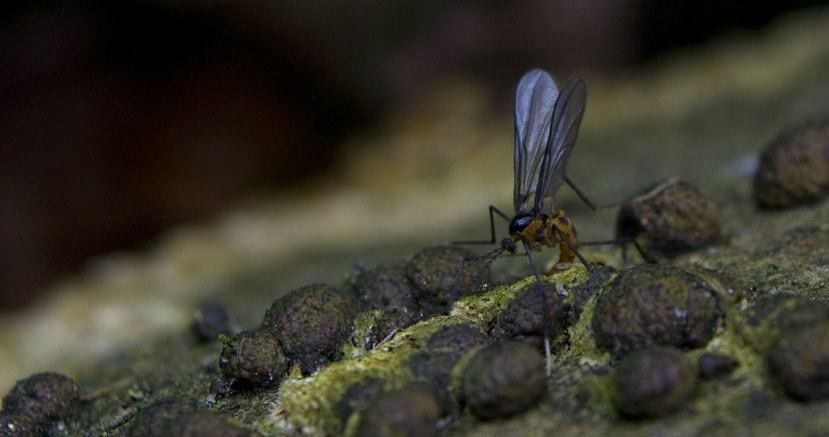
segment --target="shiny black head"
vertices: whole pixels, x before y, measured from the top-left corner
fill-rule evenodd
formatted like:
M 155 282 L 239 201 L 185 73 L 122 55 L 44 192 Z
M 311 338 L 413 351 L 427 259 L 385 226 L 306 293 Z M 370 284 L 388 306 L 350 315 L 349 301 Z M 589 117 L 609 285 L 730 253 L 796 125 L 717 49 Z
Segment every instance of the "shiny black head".
M 509 234 L 511 235 L 518 232 L 522 232 L 533 220 L 533 213 L 521 213 L 514 216 L 509 225 Z

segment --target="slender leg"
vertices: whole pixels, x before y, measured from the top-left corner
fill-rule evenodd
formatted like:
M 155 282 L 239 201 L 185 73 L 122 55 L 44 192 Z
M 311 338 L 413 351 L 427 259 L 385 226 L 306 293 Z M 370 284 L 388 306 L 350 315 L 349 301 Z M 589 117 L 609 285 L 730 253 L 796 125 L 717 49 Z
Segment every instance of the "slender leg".
M 544 339 L 545 354 L 546 360 L 546 373 L 547 377 L 551 377 L 552 363 L 550 346 L 549 323 L 549 309 L 547 305 L 546 294 L 546 289 L 539 275 L 532 256 L 531 251 L 527 243 L 522 241 L 532 272 L 536 279 L 538 287 L 539 297 L 541 298 L 542 306 L 542 322 L 543 326 L 542 330 Z
M 598 205 L 595 204 L 587 198 L 585 194 L 565 175 L 564 178 L 565 181 L 584 203 L 594 211 L 607 208 L 619 206 L 626 201 L 620 201 L 608 204 Z
M 622 255 L 622 265 L 624 266 L 628 265 L 628 260 L 627 247 L 626 243 L 621 245 Z
M 594 211 L 600 208 L 589 200 L 586 196 L 581 190 L 577 188 L 575 184 L 565 175 L 564 178 L 565 181 L 578 196 L 584 203 Z
M 656 260 L 642 247 L 638 243 L 635 238 L 629 238 L 625 239 L 621 239 L 589 242 L 580 242 L 579 245 L 594 245 L 613 244 L 622 245 L 623 257 L 623 261 L 626 261 L 627 254 L 625 245 L 628 243 L 632 243 L 644 260 L 648 263 L 655 264 Z M 593 210 L 595 211 L 601 209 L 618 206 L 626 201 L 622 201 L 603 205 L 596 205 L 588 199 L 584 193 L 565 175 L 564 180 L 585 204 Z M 574 252 L 583 263 L 583 258 L 574 249 Z
M 589 271 L 591 267 L 584 257 L 579 253 L 573 245 L 571 245 L 564 233 L 557 227 L 553 225 L 553 228 L 556 232 L 559 237 L 560 243 L 565 245 L 579 260 L 587 269 Z M 578 244 L 584 244 L 583 242 Z
M 644 248 L 639 245 L 635 238 L 630 239 L 639 253 L 647 263 L 653 264 L 657 264 L 657 260 L 650 255 Z
M 489 205 L 489 213 L 491 228 L 491 240 L 465 241 L 452 242 L 452 244 L 494 244 L 496 241 L 496 237 L 494 221 L 494 214 L 496 214 L 503 218 L 509 222 L 510 218 L 496 207 L 493 205 Z
M 623 261 L 626 261 L 627 253 L 626 246 L 629 242 L 633 244 L 642 258 L 648 263 L 653 264 L 657 263 L 657 261 L 637 242 L 635 238 L 619 238 L 619 239 L 579 242 L 579 245 L 583 246 L 588 245 L 618 245 L 622 246 L 623 256 Z

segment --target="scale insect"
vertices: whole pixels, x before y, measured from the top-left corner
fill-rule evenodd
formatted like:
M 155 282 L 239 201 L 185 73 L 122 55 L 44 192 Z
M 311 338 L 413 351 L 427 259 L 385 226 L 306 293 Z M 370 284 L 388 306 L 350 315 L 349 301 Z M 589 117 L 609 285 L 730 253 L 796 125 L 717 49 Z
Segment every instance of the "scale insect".
M 586 104 L 586 85 L 582 78 L 573 76 L 559 92 L 552 77 L 543 70 L 535 69 L 526 73 L 518 83 L 515 100 L 514 167 L 515 173 L 513 203 L 515 215 L 511 218 L 493 205 L 489 206 L 491 240 L 458 242 L 457 244 L 496 243 L 494 219 L 495 213 L 509 222 L 509 233 L 492 252 L 464 260 L 450 296 L 449 309 L 457 297 L 458 289 L 466 262 L 484 260 L 491 262 L 504 253 L 515 254 L 522 247 L 535 277 L 541 302 L 546 302 L 546 290 L 531 253 L 541 251 L 544 247 L 559 248 L 559 260 L 546 274 L 550 275 L 567 268 L 577 258 L 588 270 L 591 266 L 578 251 L 579 244 L 575 227 L 562 210 L 556 210 L 555 196 L 562 183 L 566 182 L 592 210 L 598 209 L 565 175 L 565 167 L 576 141 Z M 550 374 L 549 311 L 545 303 L 542 310 L 545 352 L 547 357 L 547 373 Z M 625 243 L 629 240 L 610 240 L 581 243 L 593 245 Z

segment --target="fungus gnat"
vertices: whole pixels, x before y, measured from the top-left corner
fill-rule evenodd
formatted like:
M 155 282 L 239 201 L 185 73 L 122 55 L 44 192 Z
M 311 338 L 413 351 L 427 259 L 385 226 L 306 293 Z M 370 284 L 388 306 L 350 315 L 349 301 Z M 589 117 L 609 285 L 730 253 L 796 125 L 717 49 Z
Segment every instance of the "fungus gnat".
M 467 259 L 462 264 L 450 297 L 449 309 L 457 296 L 459 282 L 467 261 L 484 260 L 491 262 L 505 252 L 515 254 L 522 245 L 538 285 L 541 302 L 546 302 L 546 291 L 531 253 L 543 250 L 543 246 L 553 248 L 558 245 L 560 251 L 558 261 L 547 274 L 552 274 L 572 263 L 576 257 L 589 270 L 590 265 L 579 252 L 575 227 L 561 210 L 556 211 L 555 196 L 562 182 L 566 182 L 591 209 L 598 209 L 565 175 L 566 163 L 575 144 L 586 103 L 586 84 L 580 77 L 572 77 L 560 92 L 551 76 L 543 70 L 535 69 L 526 73 L 518 83 L 515 100 L 514 173 L 514 190 L 513 203 L 515 215 L 511 218 L 494 206 L 490 205 L 491 240 L 458 242 L 457 244 L 496 243 L 493 213 L 509 221 L 509 236 L 503 239 L 495 250 L 481 256 Z M 545 304 L 542 311 L 545 349 L 548 364 L 547 373 L 550 374 L 549 314 Z M 610 240 L 589 242 L 581 244 L 621 244 L 629 241 Z

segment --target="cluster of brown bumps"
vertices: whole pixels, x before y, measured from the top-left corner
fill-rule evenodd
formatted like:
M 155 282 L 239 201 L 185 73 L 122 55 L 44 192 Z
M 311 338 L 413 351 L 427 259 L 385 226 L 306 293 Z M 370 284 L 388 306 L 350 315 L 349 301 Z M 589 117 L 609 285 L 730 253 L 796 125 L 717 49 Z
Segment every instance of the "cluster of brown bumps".
M 533 283 L 517 293 L 489 327 L 460 323 L 437 331 L 408 362 L 416 381 L 396 390 L 384 390 L 384 381 L 369 378 L 348 388 L 334 411 L 342 427 L 354 413 L 360 416 L 353 435 L 435 435 L 438 422 L 447 416 L 459 418 L 466 410 L 481 421 L 509 417 L 529 409 L 548 393 L 540 349 L 544 331 L 554 340 L 553 349 L 567 347 L 569 329 L 579 322 L 586 307 L 593 305 L 590 326 L 595 346 L 611 356 L 614 406 L 622 417 L 638 419 L 663 415 L 679 408 L 693 393 L 699 380 L 726 376 L 741 364 L 735 357 L 722 353 L 701 353 L 693 364 L 683 351 L 704 347 L 724 325 L 738 330 L 746 344 L 765 359 L 770 383 L 794 399 L 806 401 L 829 397 L 829 309 L 806 299 L 782 294 L 747 300 L 742 286 L 719 272 L 643 264 L 620 272 L 612 268 L 594 268 L 585 284 L 562 290 L 551 286 L 547 291 L 547 302 L 542 303 Z M 359 312 L 374 311 L 374 322 L 359 346 L 369 350 L 416 322 L 444 313 L 459 265 L 469 253 L 454 247 L 439 247 L 423 250 L 407 263 L 378 267 L 358 275 L 344 289 L 320 284 L 299 288 L 275 301 L 257 328 L 221 338 L 223 348 L 219 362 L 222 376 L 210 386 L 213 400 L 240 390 L 275 390 L 293 367 L 307 376 L 344 357 L 344 344 L 355 341 L 353 321 Z M 640 239 L 649 250 L 669 257 L 716 242 L 721 226 L 717 206 L 688 184 L 673 178 L 655 186 L 621 207 L 617 229 L 618 236 Z M 763 152 L 753 189 L 758 206 L 778 208 L 813 202 L 829 193 L 829 122 L 821 118 L 783 134 Z M 0 417 L 0 435 L 21 436 L 54 435 L 80 407 L 77 385 L 62 375 L 47 372 L 19 381 L 4 399 Z M 161 435 L 168 431 L 183 435 L 253 435 L 250 431 L 227 423 L 186 402 L 171 399 L 154 402 L 132 420 L 131 435 Z M 461 279 L 460 296 L 473 294 L 486 277 L 488 265 L 469 268 Z M 445 390 L 459 374 L 459 394 Z M 542 304 L 548 308 L 548 328 L 543 328 Z M 193 418 L 189 421 L 170 420 L 173 413 Z

